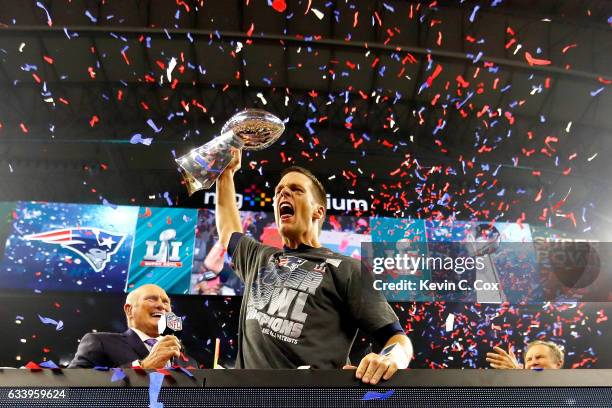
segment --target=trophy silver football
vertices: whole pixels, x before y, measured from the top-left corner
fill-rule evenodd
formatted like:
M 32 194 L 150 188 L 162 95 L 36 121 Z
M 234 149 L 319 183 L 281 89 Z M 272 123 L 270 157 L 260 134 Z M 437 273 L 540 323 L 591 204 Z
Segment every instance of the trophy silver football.
M 246 109 L 232 116 L 223 126 L 220 134 L 206 144 L 192 150 L 176 160 L 190 195 L 199 190 L 211 188 L 219 176 L 231 161 L 231 148 L 251 150 L 261 150 L 273 144 L 284 131 L 284 124 L 278 117 L 266 111 L 258 109 Z

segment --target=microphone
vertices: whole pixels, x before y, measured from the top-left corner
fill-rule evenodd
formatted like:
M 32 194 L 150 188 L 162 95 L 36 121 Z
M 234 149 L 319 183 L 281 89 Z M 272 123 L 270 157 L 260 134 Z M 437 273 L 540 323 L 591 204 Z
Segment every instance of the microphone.
M 162 315 L 158 322 L 158 332 L 160 336 L 173 335 L 178 337 L 183 328 L 183 323 L 182 318 L 171 312 L 169 312 Z M 170 359 L 171 365 L 175 365 L 175 356 Z M 181 345 L 181 351 L 182 349 L 182 343 Z

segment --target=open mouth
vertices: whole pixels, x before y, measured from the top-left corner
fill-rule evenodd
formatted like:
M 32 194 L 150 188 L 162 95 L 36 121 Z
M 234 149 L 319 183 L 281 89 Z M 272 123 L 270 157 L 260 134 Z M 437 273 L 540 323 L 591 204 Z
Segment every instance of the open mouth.
M 279 216 L 281 221 L 285 221 L 292 217 L 294 214 L 294 210 L 293 206 L 289 203 L 288 202 L 284 202 L 280 204 L 279 209 Z
M 163 313 L 159 312 L 153 312 L 155 313 L 151 313 L 151 317 L 155 318 L 159 318 L 158 319 L 162 317 L 163 315 Z

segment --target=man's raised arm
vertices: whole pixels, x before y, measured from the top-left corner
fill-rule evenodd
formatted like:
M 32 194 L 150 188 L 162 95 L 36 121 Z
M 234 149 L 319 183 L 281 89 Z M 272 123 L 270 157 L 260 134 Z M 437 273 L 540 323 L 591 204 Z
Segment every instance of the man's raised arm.
M 233 232 L 242 232 L 242 226 L 236 202 L 236 198 L 235 187 L 233 178 L 236 171 L 240 169 L 241 163 L 241 151 L 238 149 L 232 149 L 232 159 L 230 163 L 216 181 L 216 224 L 219 237 L 219 242 L 226 250 Z

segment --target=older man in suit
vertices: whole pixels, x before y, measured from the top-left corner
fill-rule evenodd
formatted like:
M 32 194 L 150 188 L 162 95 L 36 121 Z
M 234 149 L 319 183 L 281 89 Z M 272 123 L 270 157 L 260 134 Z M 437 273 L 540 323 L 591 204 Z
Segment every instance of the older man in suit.
M 181 345 L 178 339 L 173 335 L 160 336 L 158 332 L 158 322 L 164 313 L 171 312 L 171 305 L 169 297 L 161 287 L 151 284 L 146 284 L 129 293 L 124 304 L 124 310 L 127 320 L 128 330 L 122 333 L 88 333 L 82 338 L 75 356 L 68 368 L 89 368 L 97 366 L 114 367 L 141 367 L 145 369 L 156 369 L 170 366 L 173 356 L 177 365 L 197 367 L 197 362 L 181 353 Z

